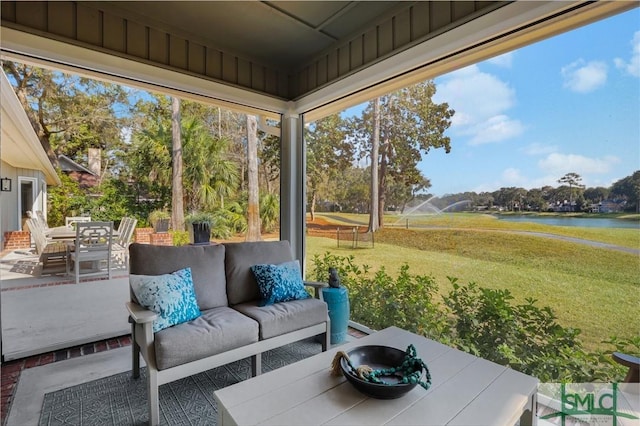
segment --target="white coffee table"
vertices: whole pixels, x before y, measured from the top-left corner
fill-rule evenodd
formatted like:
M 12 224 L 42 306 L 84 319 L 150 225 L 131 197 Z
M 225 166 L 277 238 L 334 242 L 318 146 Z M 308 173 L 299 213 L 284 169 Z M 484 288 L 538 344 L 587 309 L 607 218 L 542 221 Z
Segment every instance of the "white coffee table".
M 497 425 L 534 424 L 538 379 L 395 327 L 391 327 L 379 332 L 271 372 L 214 392 L 218 407 L 218 426 L 260 424 L 283 425 L 366 425 L 379 424 L 402 425 Z M 370 398 L 360 393 L 343 377 L 332 376 L 329 371 L 331 362 L 337 351 L 364 345 L 385 345 L 405 350 L 410 343 L 416 347 L 418 356 L 426 362 L 431 372 L 433 384 L 428 391 L 418 386 L 400 399 L 382 400 Z

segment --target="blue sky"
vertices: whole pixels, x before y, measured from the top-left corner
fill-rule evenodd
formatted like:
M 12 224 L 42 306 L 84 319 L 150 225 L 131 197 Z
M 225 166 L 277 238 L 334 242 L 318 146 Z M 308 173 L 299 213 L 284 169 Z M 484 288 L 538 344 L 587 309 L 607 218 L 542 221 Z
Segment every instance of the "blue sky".
M 428 191 L 436 196 L 467 191 L 493 191 L 503 187 L 515 186 L 530 189 L 547 185 L 558 186 L 557 180 L 566 173 L 575 172 L 583 177 L 582 183 L 588 186 L 607 186 L 640 168 L 640 9 L 636 9 L 436 78 L 437 94 L 433 97 L 436 102 L 447 102 L 456 112 L 452 125 L 446 133 L 451 139 L 452 153 L 446 154 L 441 150 L 433 150 L 423 157 L 420 168 L 433 185 Z

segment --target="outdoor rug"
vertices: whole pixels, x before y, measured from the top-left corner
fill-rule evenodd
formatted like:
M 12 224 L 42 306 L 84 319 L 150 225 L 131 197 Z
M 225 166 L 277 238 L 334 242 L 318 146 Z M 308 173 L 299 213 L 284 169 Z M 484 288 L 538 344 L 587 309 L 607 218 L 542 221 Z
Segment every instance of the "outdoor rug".
M 76 425 L 80 426 L 97 425 L 148 425 L 146 378 L 146 368 L 142 368 L 140 379 L 132 379 L 130 371 L 49 393 L 45 394 L 39 425 Z M 217 421 L 217 409 L 213 395 L 214 391 L 250 378 L 250 359 L 239 361 L 161 386 L 159 392 L 161 425 L 215 425 Z M 317 354 L 321 352 L 321 344 L 311 338 L 262 353 L 263 372 L 267 372 Z

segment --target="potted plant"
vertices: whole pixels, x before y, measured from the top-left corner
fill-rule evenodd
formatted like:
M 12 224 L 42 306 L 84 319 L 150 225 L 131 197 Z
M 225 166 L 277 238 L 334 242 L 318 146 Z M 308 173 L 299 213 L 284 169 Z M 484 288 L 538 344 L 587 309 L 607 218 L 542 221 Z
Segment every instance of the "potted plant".
M 170 213 L 165 210 L 154 210 L 149 214 L 148 219 L 154 229 L 154 232 L 159 233 L 164 233 L 168 232 L 169 224 L 171 217 Z
M 204 212 L 195 212 L 188 215 L 185 219 L 186 223 L 188 224 L 190 240 L 192 244 L 209 244 L 211 236 L 211 228 L 215 220 L 214 216 L 210 213 Z

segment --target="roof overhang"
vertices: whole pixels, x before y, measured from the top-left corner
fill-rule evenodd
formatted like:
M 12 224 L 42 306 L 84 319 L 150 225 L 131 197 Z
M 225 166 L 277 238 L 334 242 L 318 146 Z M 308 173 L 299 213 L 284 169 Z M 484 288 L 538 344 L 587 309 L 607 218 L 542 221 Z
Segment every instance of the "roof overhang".
M 60 185 L 61 182 L 54 168 L 48 158 L 28 118 L 4 72 L 0 72 L 1 118 L 1 139 L 2 147 L 0 151 L 1 160 L 16 168 L 39 170 L 43 172 L 48 185 Z

